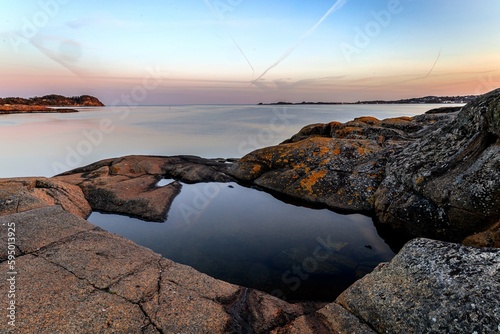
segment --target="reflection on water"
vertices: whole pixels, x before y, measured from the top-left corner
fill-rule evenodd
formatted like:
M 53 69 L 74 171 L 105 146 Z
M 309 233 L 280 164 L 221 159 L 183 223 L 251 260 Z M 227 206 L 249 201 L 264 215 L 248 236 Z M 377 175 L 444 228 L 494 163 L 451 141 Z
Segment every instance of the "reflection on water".
M 119 234 L 153 250 L 177 262 L 189 265 L 214 277 L 237 284 L 262 290 L 288 300 L 317 300 L 330 301 L 358 278 L 370 271 L 381 262 L 390 260 L 395 254 L 379 236 L 370 218 L 359 214 L 341 215 L 325 209 L 321 210 L 296 206 L 282 202 L 268 194 L 254 189 L 242 187 L 234 183 L 204 183 L 192 185 L 184 184 L 180 195 L 175 199 L 166 223 L 151 223 L 127 217 L 94 212 L 88 220 L 109 231 Z

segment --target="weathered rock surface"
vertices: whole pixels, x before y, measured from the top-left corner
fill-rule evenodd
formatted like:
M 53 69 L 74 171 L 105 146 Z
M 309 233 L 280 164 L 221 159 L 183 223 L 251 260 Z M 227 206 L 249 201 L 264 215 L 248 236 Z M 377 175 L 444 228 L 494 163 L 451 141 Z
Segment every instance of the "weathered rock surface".
M 407 244 L 391 262 L 378 268 L 354 284 L 338 297 L 337 302 L 380 333 L 500 333 L 500 249 L 492 248 L 476 248 L 426 239 L 415 239 Z
M 453 117 L 454 114 L 428 114 L 413 118 L 405 117 L 381 120 L 371 117 L 361 117 L 344 124 L 336 122 L 325 124 L 314 124 L 305 127 L 290 139 L 279 145 L 257 150 L 247 155 L 231 167 L 230 173 L 237 178 L 246 182 L 251 182 L 265 189 L 317 204 L 322 204 L 336 210 L 365 211 L 373 211 L 375 192 L 385 176 L 385 167 L 389 158 L 401 150 L 432 125 L 441 124 Z
M 90 214 L 92 209 L 86 200 L 83 193 L 80 188 L 71 184 L 52 179 L 44 178 L 24 178 L 0 179 L 0 215 L 16 213 L 42 207 L 56 205 L 61 205 L 65 210 L 83 218 L 87 218 Z
M 476 248 L 425 239 L 411 240 L 390 263 L 382 265 L 346 290 L 335 302 L 322 307 L 288 303 L 261 292 L 216 280 L 189 267 L 177 264 L 127 240 L 99 229 L 84 220 L 92 210 L 123 213 L 149 220 L 163 220 L 181 186 L 179 182 L 225 182 L 234 180 L 231 175 L 269 190 L 336 209 L 376 212 L 381 222 L 413 235 L 430 235 L 445 239 L 462 241 L 469 245 L 498 247 L 500 242 L 500 181 L 499 177 L 500 95 L 499 89 L 476 100 L 457 113 L 435 112 L 415 117 L 381 120 L 365 117 L 344 124 L 334 123 L 307 126 L 285 143 L 253 152 L 235 164 L 189 156 L 166 157 L 134 156 L 105 160 L 50 178 L 0 179 L 0 240 L 8 240 L 9 226 L 15 225 L 15 265 L 7 248 L 0 249 L 0 270 L 6 273 L 15 269 L 16 328 L 0 321 L 1 333 L 179 333 L 436 333 L 461 332 L 494 333 L 500 330 L 500 249 Z M 301 258 L 300 248 L 291 249 L 275 261 L 294 261 Z M 7 301 L 11 282 L 0 279 L 0 299 Z M 156 186 L 160 179 L 178 179 L 164 187 Z
M 423 236 L 447 240 L 459 241 L 471 234 L 485 230 L 497 222 L 500 217 L 500 133 L 500 89 L 480 97 L 463 108 L 454 120 L 428 133 L 406 147 L 391 159 L 386 170 L 386 175 L 375 195 L 375 208 L 377 216 L 381 223 L 390 225 L 397 230 L 406 232 L 413 236 Z
M 167 157 L 139 156 L 127 156 L 127 157 L 103 160 L 93 164 L 67 172 L 54 178 L 64 182 L 79 186 L 93 209 L 100 211 L 125 214 L 151 221 L 164 221 L 172 202 L 181 189 L 181 185 L 178 181 L 162 187 L 155 185 L 162 179 L 175 179 L 186 183 L 205 182 L 226 182 L 234 180 L 224 173 L 228 167 L 225 163 L 212 160 L 189 156 Z

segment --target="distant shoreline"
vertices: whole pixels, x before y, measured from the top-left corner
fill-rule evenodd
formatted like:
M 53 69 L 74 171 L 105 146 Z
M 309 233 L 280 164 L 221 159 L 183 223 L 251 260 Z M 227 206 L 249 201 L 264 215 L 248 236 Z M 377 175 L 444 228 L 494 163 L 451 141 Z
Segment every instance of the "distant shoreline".
M 264 103 L 258 103 L 258 105 L 348 105 L 371 104 L 461 104 L 465 104 L 473 100 L 478 96 L 475 95 L 467 95 L 463 96 L 429 96 L 417 98 L 404 99 L 396 100 L 373 100 L 369 101 L 347 102 L 309 102 L 305 101 L 301 102 L 286 102 Z

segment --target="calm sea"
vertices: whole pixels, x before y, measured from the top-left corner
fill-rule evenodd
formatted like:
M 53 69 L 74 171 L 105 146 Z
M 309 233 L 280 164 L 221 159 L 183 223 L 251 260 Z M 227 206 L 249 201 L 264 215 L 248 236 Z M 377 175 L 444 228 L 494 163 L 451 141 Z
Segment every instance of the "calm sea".
M 111 232 L 119 234 L 153 250 L 177 262 L 189 265 L 214 277 L 238 284 L 263 290 L 288 300 L 314 300 L 331 301 L 343 290 L 383 261 L 389 261 L 394 255 L 394 250 L 379 235 L 370 217 L 357 214 L 345 215 L 323 209 L 311 208 L 285 202 L 257 189 L 243 187 L 237 184 L 184 184 L 180 195 L 175 199 L 167 219 L 162 223 L 151 223 L 128 217 L 95 212 L 89 217 L 89 221 Z M 174 155 L 189 154 L 210 158 L 225 157 L 240 157 L 255 149 L 276 144 L 288 138 L 307 124 L 335 121 L 344 122 L 360 116 L 373 116 L 380 119 L 401 116 L 413 116 L 442 105 L 339 105 L 305 106 L 194 105 L 190 106 L 166 106 L 82 108 L 80 113 L 60 114 L 0 115 L 0 141 L 2 149 L 2 162 L 0 166 L 0 177 L 49 176 L 102 159 L 132 154 Z M 164 180 L 159 187 L 174 180 Z
M 2 150 L 2 162 L 0 166 L 0 177 L 33 176 L 52 176 L 63 171 L 94 162 L 101 159 L 132 154 L 143 154 L 166 155 L 189 154 L 210 158 L 223 157 L 239 157 L 255 149 L 276 144 L 288 138 L 307 124 L 335 121 L 345 122 L 356 117 L 369 115 L 379 118 L 417 115 L 440 105 L 355 105 L 283 106 L 221 105 L 185 105 L 175 106 L 81 108 L 79 113 L 65 114 L 44 114 L 0 115 L 0 146 Z

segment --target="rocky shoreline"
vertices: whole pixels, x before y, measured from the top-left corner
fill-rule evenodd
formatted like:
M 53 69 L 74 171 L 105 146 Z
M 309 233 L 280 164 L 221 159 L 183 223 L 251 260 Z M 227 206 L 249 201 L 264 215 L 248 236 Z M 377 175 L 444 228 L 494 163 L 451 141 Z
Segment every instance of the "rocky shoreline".
M 500 331 L 500 215 L 500 89 L 477 98 L 460 110 L 432 112 L 416 117 L 381 120 L 363 116 L 351 122 L 309 125 L 280 145 L 255 151 L 235 162 L 187 156 L 166 157 L 150 156 L 131 156 L 105 160 L 50 178 L 20 178 L 0 180 L 0 237 L 6 241 L 10 235 L 6 226 L 15 226 L 15 328 L 5 322 L 0 323 L 1 332 L 33 333 L 57 331 L 87 333 L 161 333 L 182 332 L 205 333 L 438 333 L 461 332 L 493 333 Z M 235 181 L 310 203 L 319 204 L 334 210 L 368 213 L 407 243 L 390 263 L 381 265 L 350 287 L 330 304 L 291 304 L 261 292 L 213 279 L 189 267 L 177 264 L 127 240 L 102 230 L 84 221 L 93 210 L 124 214 L 152 221 L 164 220 L 175 197 L 185 183 Z M 11 272 L 8 247 L 0 250 L 1 271 Z M 0 297 L 7 302 L 12 283 L 3 279 L 0 283 Z M 178 180 L 160 188 L 156 182 L 165 178 Z
M 37 113 L 66 113 L 79 112 L 75 109 L 63 108 L 51 108 L 43 106 L 19 105 L 0 105 L 0 115 L 5 114 L 14 114 Z

